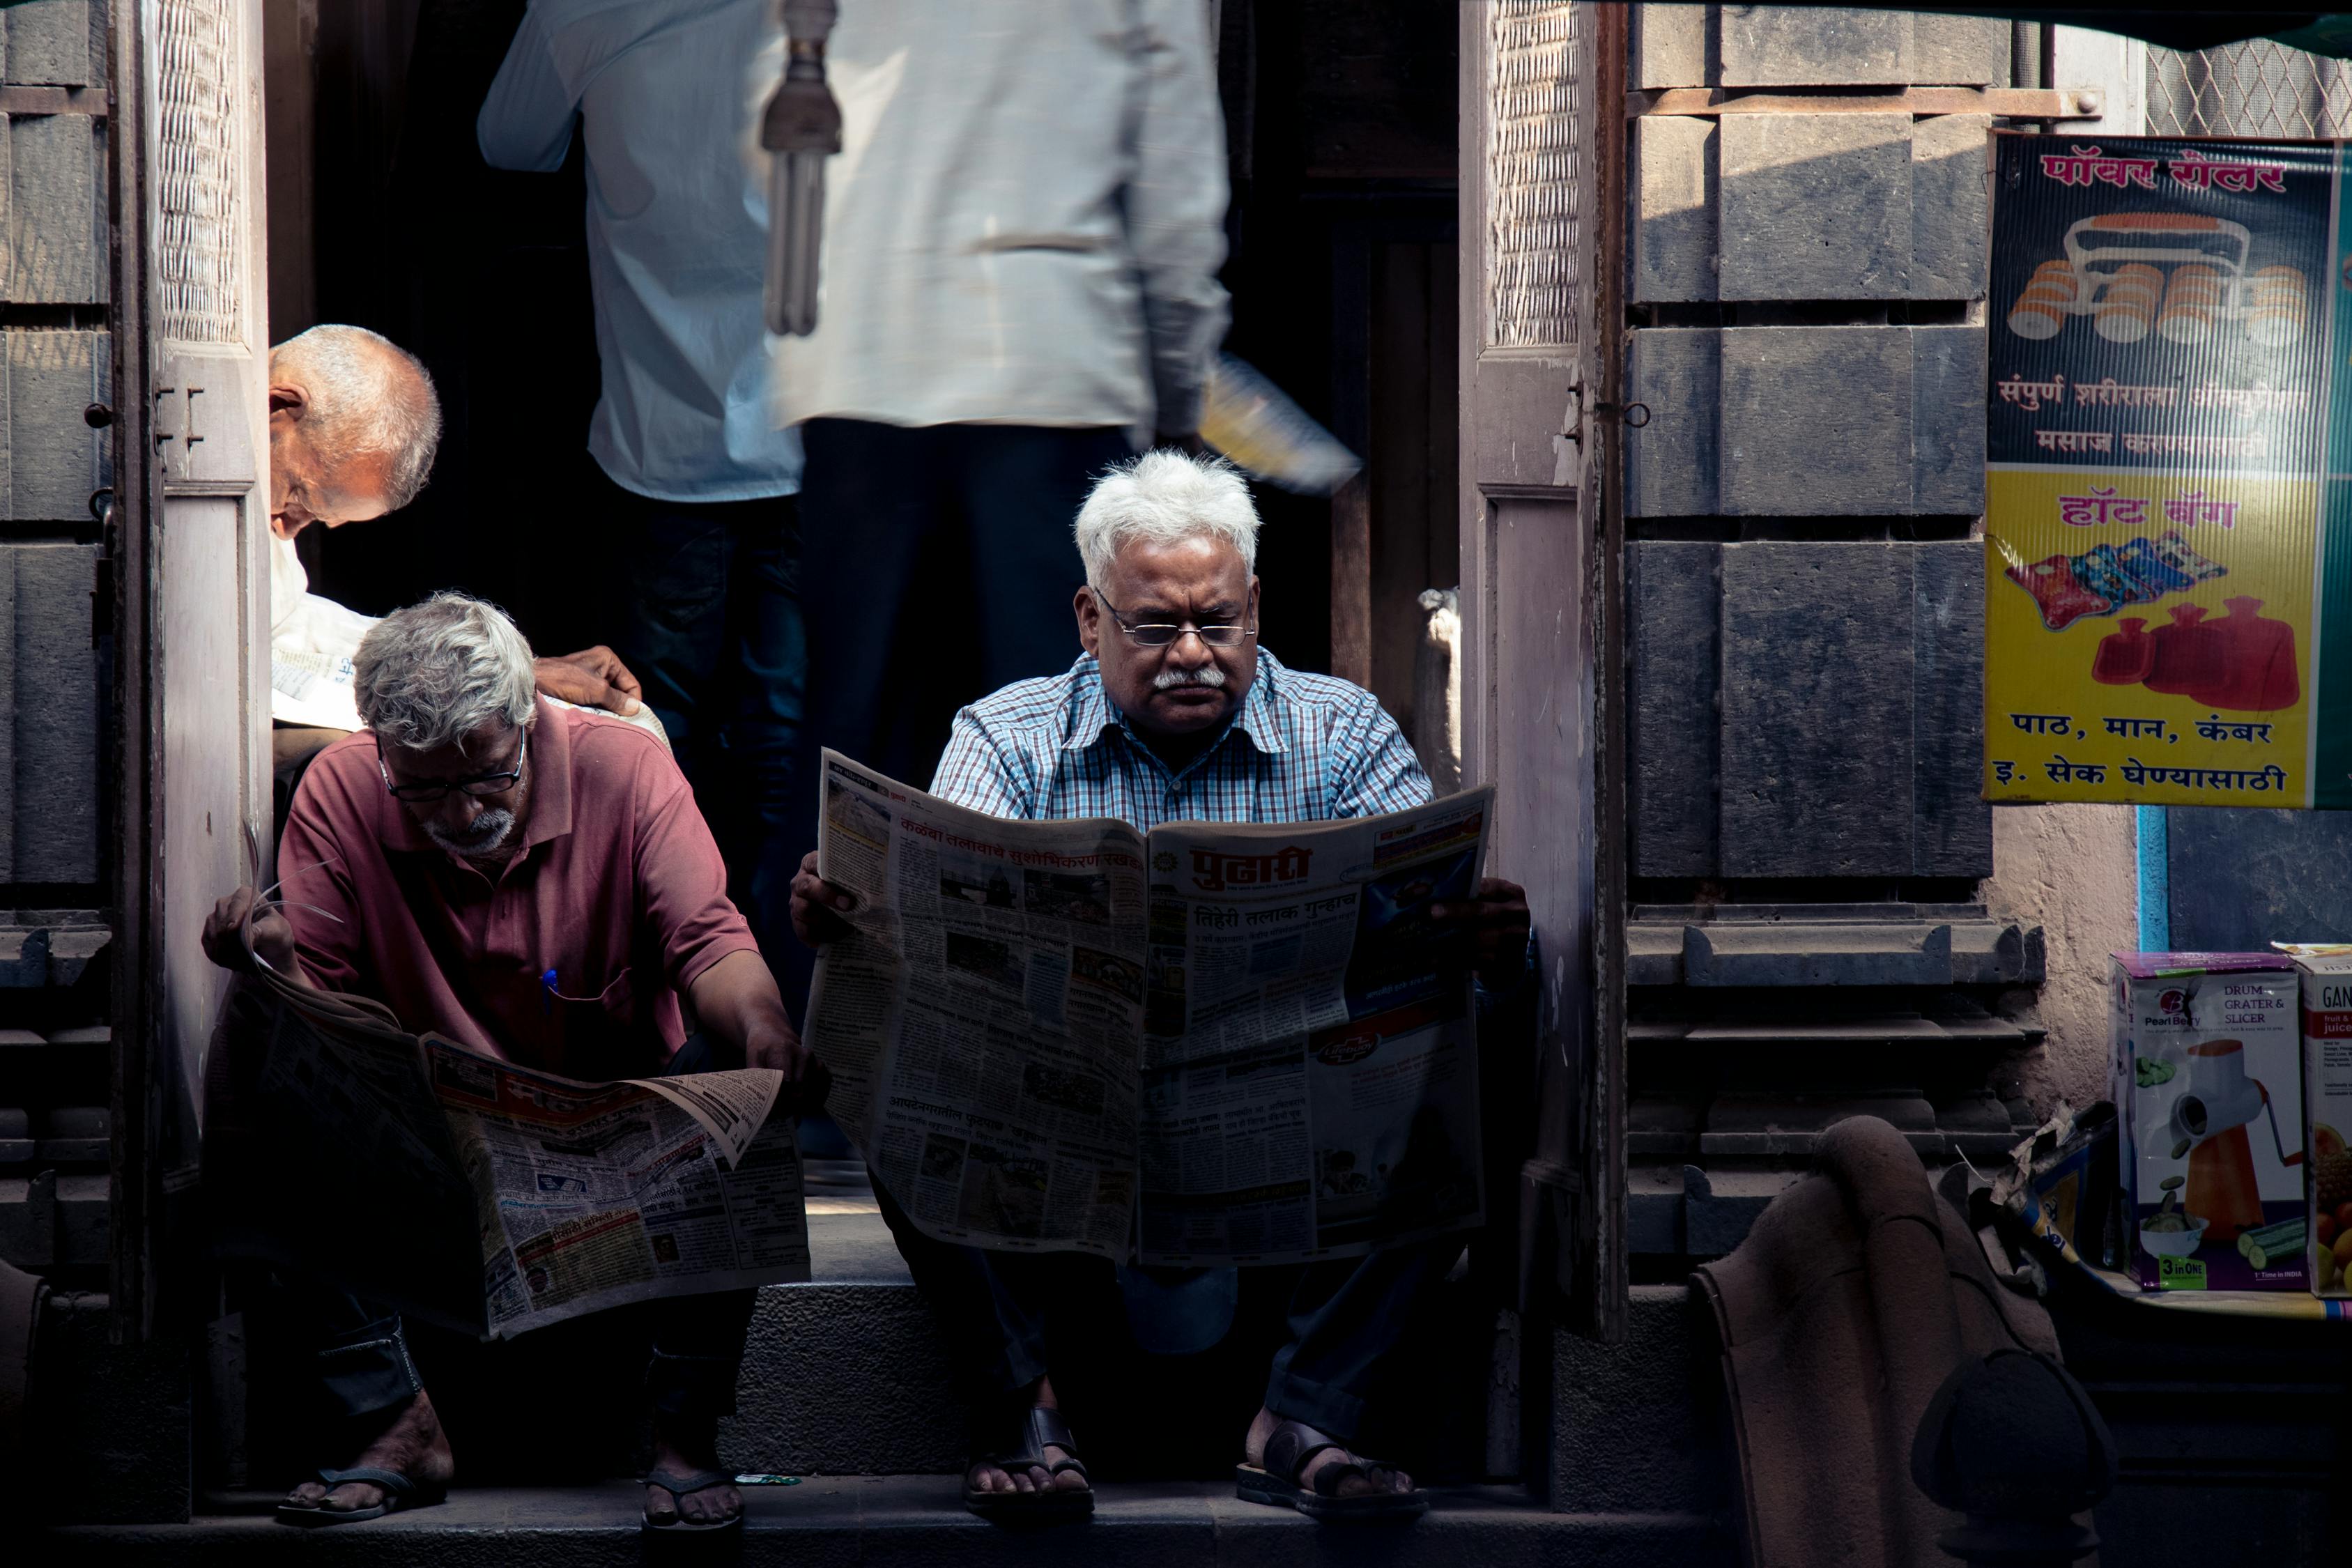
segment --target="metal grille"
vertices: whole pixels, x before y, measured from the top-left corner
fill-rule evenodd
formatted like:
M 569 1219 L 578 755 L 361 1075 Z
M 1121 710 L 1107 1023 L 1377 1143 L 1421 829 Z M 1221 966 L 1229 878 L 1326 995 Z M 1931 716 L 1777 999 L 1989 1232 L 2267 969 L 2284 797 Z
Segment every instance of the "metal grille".
M 243 346 L 246 300 L 240 90 L 244 78 L 239 48 L 239 9 L 235 0 L 161 0 L 157 185 L 160 217 L 156 255 L 160 337 L 179 342 Z
M 2352 135 L 2352 62 L 2315 56 L 2273 41 L 2257 39 L 2192 53 L 2149 47 L 2147 68 L 2147 131 L 2157 135 L 2219 135 L 2293 139 L 2327 139 Z
M 1584 83 L 1579 79 L 1581 0 L 1490 0 L 1486 213 L 1489 283 L 1486 331 L 1489 347 L 1570 346 L 1579 340 L 1577 315 L 1580 265 L 1580 168 L 1583 151 L 1578 116 Z

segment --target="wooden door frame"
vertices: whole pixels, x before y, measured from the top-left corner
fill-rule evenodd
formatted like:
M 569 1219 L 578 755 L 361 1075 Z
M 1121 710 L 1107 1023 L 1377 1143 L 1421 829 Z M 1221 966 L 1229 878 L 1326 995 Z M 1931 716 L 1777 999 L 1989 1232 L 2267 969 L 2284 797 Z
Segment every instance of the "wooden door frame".
M 162 920 L 163 883 L 152 874 L 161 847 L 162 751 L 151 671 L 154 564 L 152 509 L 160 491 L 149 389 L 153 380 L 150 325 L 157 317 L 148 230 L 152 96 L 144 89 L 152 44 L 142 25 L 144 0 L 108 0 L 114 499 L 100 545 L 111 584 L 110 602 L 97 608 L 110 619 L 115 650 L 112 672 L 117 840 L 112 847 L 112 1041 L 110 1232 L 112 1328 L 117 1340 L 143 1342 L 156 1327 L 152 1238 L 161 1086 L 154 1068 L 163 1008 L 162 966 L 151 944 Z
M 1584 155 L 1579 171 L 1577 342 L 1566 346 L 1488 349 L 1487 171 L 1491 0 L 1465 6 L 1460 64 L 1461 604 L 1465 783 L 1496 781 L 1505 741 L 1495 709 L 1496 570 L 1487 552 L 1493 509 L 1517 500 L 1571 511 L 1587 535 L 1581 607 L 1591 639 L 1592 845 L 1591 950 L 1581 956 L 1591 984 L 1584 1081 L 1573 1108 L 1545 1100 L 1545 1112 L 1580 1116 L 1580 1127 L 1549 1129 L 1553 1150 L 1573 1149 L 1577 1168 L 1530 1159 L 1522 1191 L 1522 1296 L 1529 1309 L 1612 1342 L 1624 1334 L 1628 1283 L 1624 1218 L 1625 937 L 1627 879 L 1622 426 L 1613 415 L 1622 402 L 1626 124 L 1622 113 L 1630 30 L 1625 7 L 1579 0 L 1579 62 L 1589 89 L 1572 110 Z M 1548 1361 L 1548 1339 L 1529 1334 L 1530 1356 Z M 1565 694 L 1586 672 L 1560 671 Z

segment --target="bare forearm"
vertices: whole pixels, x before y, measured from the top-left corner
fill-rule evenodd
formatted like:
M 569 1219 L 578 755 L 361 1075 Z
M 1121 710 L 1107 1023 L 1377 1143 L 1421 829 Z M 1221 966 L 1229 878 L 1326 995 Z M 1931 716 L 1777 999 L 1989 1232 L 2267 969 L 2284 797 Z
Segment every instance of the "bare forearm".
M 758 952 L 742 949 L 723 957 L 698 976 L 690 987 L 690 998 L 702 1028 L 738 1058 L 751 1066 L 787 1067 L 787 1077 L 796 1076 L 781 1057 L 799 1058 L 797 1032 L 793 1029 L 772 975 Z

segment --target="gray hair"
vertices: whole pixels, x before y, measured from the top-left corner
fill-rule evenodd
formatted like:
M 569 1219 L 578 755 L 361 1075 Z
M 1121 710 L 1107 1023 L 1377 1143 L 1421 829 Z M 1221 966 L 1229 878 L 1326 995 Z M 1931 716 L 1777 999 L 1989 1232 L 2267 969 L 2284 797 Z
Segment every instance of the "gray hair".
M 463 740 L 495 720 L 518 728 L 530 723 L 536 710 L 533 656 L 529 645 L 509 617 L 495 605 L 458 592 L 446 591 L 381 619 L 363 637 L 354 657 L 355 697 L 362 719 L 380 742 L 411 751 L 426 751 Z
M 390 458 L 385 501 L 390 511 L 412 502 L 429 475 L 441 431 L 441 410 L 431 377 L 419 361 L 381 335 L 356 326 L 331 324 L 314 327 L 272 348 L 269 368 L 273 379 L 291 379 L 308 394 L 311 405 L 301 422 L 305 437 L 324 464 L 336 465 L 363 454 L 381 453 Z
M 1164 545 L 1206 536 L 1228 543 L 1240 553 L 1245 571 L 1254 572 L 1259 520 L 1240 471 L 1221 458 L 1195 458 L 1174 449 L 1157 449 L 1108 469 L 1097 481 L 1078 512 L 1073 532 L 1089 583 L 1099 583 L 1121 546 L 1134 540 Z

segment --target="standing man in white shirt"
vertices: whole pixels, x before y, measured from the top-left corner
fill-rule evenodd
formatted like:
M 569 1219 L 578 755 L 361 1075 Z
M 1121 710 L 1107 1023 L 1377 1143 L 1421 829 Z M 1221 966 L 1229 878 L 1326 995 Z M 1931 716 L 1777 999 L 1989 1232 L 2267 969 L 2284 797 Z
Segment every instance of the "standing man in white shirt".
M 1157 432 L 1160 444 L 1192 444 L 1204 384 L 1225 330 L 1225 156 L 1207 21 L 1202 0 L 857 0 L 841 5 L 825 58 L 844 121 L 843 153 L 828 164 L 818 323 L 812 336 L 772 340 L 779 422 L 800 426 L 809 459 L 802 493 L 810 679 L 807 781 L 816 746 L 831 746 L 898 778 L 929 777 L 957 710 L 972 693 L 1065 670 L 1077 651 L 1067 608 L 1084 577 L 1070 527 L 1094 478 Z M 805 784 L 789 864 L 814 844 L 815 797 Z M 775 37 L 752 79 L 761 101 L 778 79 L 782 43 Z M 947 641 L 971 653 L 952 666 L 905 651 Z
M 615 644 L 666 730 L 726 853 L 731 892 L 766 950 L 786 949 L 790 878 L 799 856 L 783 829 L 801 724 L 804 658 L 798 588 L 801 439 L 768 416 L 761 296 L 766 220 L 739 152 L 745 127 L 737 74 L 765 39 L 770 0 L 531 0 L 476 121 L 481 153 L 495 168 L 551 173 L 562 166 L 579 125 L 586 153 L 586 239 L 603 384 L 586 444 L 607 480 L 624 592 Z
M 431 376 L 416 359 L 377 333 L 352 325 L 329 324 L 311 328 L 271 349 L 268 394 L 271 497 L 270 615 L 273 744 L 278 819 L 281 822 L 301 771 L 320 748 L 362 726 L 353 697 L 352 658 L 376 619 L 312 593 L 294 541 L 313 521 L 328 528 L 375 519 L 410 504 L 429 477 L 441 431 L 441 413 Z M 637 682 L 611 649 L 600 646 L 572 655 L 537 659 L 534 673 L 541 691 L 572 704 L 635 714 Z

